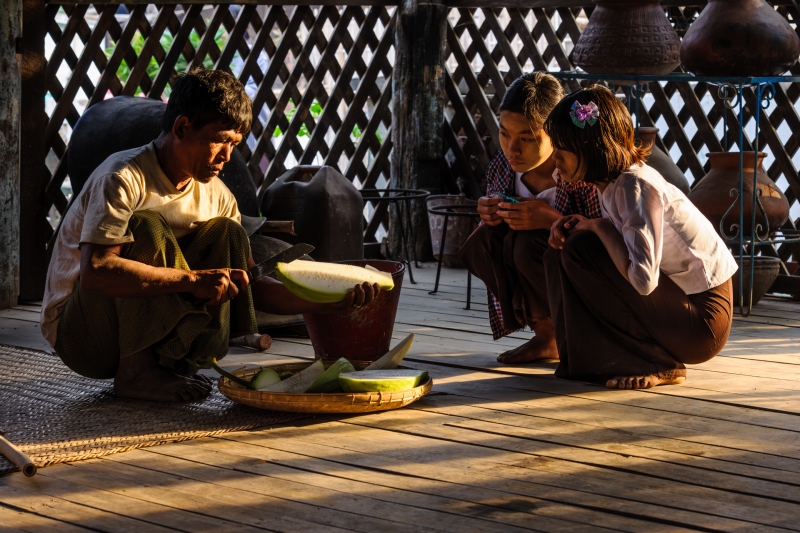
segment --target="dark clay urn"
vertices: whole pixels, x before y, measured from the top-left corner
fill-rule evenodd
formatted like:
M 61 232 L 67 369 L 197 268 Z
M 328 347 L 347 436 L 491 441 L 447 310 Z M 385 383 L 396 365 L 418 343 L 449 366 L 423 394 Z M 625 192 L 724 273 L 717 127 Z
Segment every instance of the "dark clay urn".
M 597 6 L 592 13 L 588 23 L 573 51 L 573 59 L 576 65 L 590 73 L 601 74 L 622 74 L 631 75 L 664 74 L 672 72 L 679 64 L 680 41 L 658 0 L 593 0 Z
M 782 74 L 795 64 L 800 54 L 800 39 L 785 18 L 763 0 L 708 0 L 708 4 L 691 26 L 683 38 L 680 53 L 681 62 L 686 70 L 696 75 L 715 76 L 774 76 Z
M 688 197 L 694 204 L 709 220 L 719 232 L 720 222 L 727 211 L 736 200 L 736 196 L 731 196 L 731 189 L 738 189 L 739 181 L 739 152 L 713 152 L 708 154 L 711 169 L 693 188 Z M 776 230 L 788 220 L 790 206 L 784 194 L 765 172 L 762 165 L 766 153 L 759 151 L 757 178 L 757 187 L 761 192 L 760 200 L 766 214 L 771 232 Z M 744 204 L 744 232 L 749 235 L 752 225 L 753 180 L 755 152 L 743 152 Z M 730 226 L 739 222 L 739 208 L 738 203 L 725 218 L 725 232 L 732 236 L 736 230 Z M 762 226 L 761 233 L 765 230 L 763 215 L 757 211 L 756 223 Z

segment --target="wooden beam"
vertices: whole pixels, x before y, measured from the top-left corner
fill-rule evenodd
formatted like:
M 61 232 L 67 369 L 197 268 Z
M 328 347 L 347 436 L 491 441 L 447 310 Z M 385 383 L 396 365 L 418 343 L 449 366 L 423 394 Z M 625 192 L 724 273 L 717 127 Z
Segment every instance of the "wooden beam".
M 21 54 L 22 83 L 20 129 L 21 154 L 25 156 L 20 158 L 20 212 L 19 216 L 20 236 L 20 287 L 19 296 L 21 300 L 39 300 L 43 298 L 49 255 L 46 247 L 53 231 L 47 220 L 47 203 L 45 199 L 45 192 L 51 176 L 45 162 L 47 154 L 45 131 L 48 119 L 45 109 L 47 60 L 45 54 L 46 20 L 46 7 L 41 0 L 21 0 L 23 7 L 23 28 Z
M 595 6 L 590 0 L 449 0 L 443 3 L 449 7 L 464 8 L 518 8 L 522 9 L 537 8 L 571 8 Z M 348 5 L 381 6 L 399 5 L 400 0 L 297 0 L 282 2 L 263 0 L 216 0 L 212 5 L 313 5 L 317 6 L 334 5 Z M 209 0 L 104 0 L 101 4 L 123 4 L 127 5 L 148 4 L 160 5 L 173 4 L 189 5 L 194 4 L 210 4 Z M 706 0 L 662 0 L 661 5 L 665 7 L 706 6 Z M 96 4 L 97 0 L 49 0 L 46 4 L 57 5 Z M 792 0 L 774 0 L 769 3 L 775 6 L 793 6 Z
M 393 102 L 391 183 L 393 188 L 424 189 L 437 194 L 441 188 L 441 159 L 443 151 L 443 131 L 445 92 L 445 50 L 448 7 L 441 4 L 419 3 L 415 0 L 404 0 L 398 11 L 398 18 L 395 31 L 395 61 L 393 73 L 394 98 Z M 411 225 L 416 238 L 417 256 L 423 259 L 432 258 L 426 208 L 421 202 L 412 202 Z M 399 231 L 398 210 L 392 208 L 389 241 L 391 254 L 396 256 L 399 249 Z
M 3 163 L 0 173 L 0 309 L 8 308 L 16 305 L 19 292 L 19 187 L 20 138 L 19 134 L 21 83 L 21 60 L 18 50 L 22 29 L 22 0 L 3 0 L 0 4 L 0 71 L 0 159 Z
M 233 5 L 238 6 L 242 5 L 291 6 L 390 6 L 399 4 L 396 0 L 289 0 L 283 2 L 259 0 L 218 0 L 214 1 L 204 0 L 106 0 L 99 2 L 95 0 L 52 0 L 47 2 L 48 5 L 79 5 L 83 4 L 116 5 L 123 4 L 127 6 L 140 5 L 190 5 L 195 4 L 216 6 L 221 5 Z

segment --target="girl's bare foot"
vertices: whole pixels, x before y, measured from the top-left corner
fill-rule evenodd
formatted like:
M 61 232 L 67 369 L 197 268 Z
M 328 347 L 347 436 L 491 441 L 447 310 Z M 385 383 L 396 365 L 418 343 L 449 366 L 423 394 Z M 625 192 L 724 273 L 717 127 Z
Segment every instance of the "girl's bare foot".
M 198 374 L 186 377 L 175 374 L 160 366 L 150 350 L 146 350 L 121 359 L 114 383 L 114 390 L 116 395 L 123 397 L 135 399 L 168 402 L 201 400 L 212 391 L 212 383 L 210 379 Z
M 685 370 L 679 370 L 665 373 L 637 376 L 621 376 L 608 380 L 606 384 L 607 388 L 630 390 L 651 388 L 660 385 L 670 385 L 683 383 L 686 379 Z
M 533 339 L 514 349 L 505 352 L 498 356 L 498 362 L 506 364 L 516 364 L 532 362 L 538 360 L 559 358 L 555 338 L 555 334 L 552 322 L 550 319 L 536 322 L 533 328 L 536 335 Z

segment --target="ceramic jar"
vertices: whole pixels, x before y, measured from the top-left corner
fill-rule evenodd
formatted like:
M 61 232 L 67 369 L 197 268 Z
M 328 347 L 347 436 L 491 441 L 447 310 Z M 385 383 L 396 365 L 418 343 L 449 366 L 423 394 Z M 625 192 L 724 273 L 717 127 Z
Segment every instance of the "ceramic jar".
M 763 0 L 708 0 L 708 4 L 691 26 L 683 38 L 680 51 L 681 62 L 686 70 L 696 75 L 717 76 L 774 76 L 782 74 L 795 64 L 800 54 L 800 39 L 785 18 Z
M 695 205 L 712 223 L 717 231 L 723 216 L 737 198 L 730 194 L 731 189 L 739 188 L 739 152 L 713 152 L 708 154 L 711 166 L 710 170 L 692 190 L 688 197 Z M 762 164 L 766 153 L 759 151 L 757 181 L 757 186 L 761 193 L 761 202 L 767 215 L 771 232 L 775 230 L 785 223 L 789 215 L 789 203 L 783 193 L 764 171 Z M 750 233 L 751 229 L 753 190 L 754 152 L 744 152 L 743 157 L 744 185 L 744 233 Z M 726 217 L 726 232 L 732 234 L 731 225 L 739 222 L 739 208 L 737 204 Z M 763 218 L 759 211 L 756 217 L 756 223 L 763 223 Z
M 660 0 L 593 0 L 597 6 L 593 12 L 585 29 L 573 51 L 574 63 L 590 73 L 603 74 L 607 73 L 632 75 L 637 74 L 664 74 L 672 72 L 679 64 L 680 40 L 660 5 Z
M 749 307 L 750 286 L 750 280 L 751 270 L 755 271 L 753 275 L 752 305 L 756 305 L 769 290 L 779 275 L 781 262 L 779 258 L 763 256 L 756 256 L 751 269 L 751 257 L 745 254 L 742 268 L 744 293 L 743 303 L 745 307 Z M 739 304 L 739 280 L 740 275 L 738 271 L 732 276 L 733 294 L 734 307 Z M 741 259 L 737 256 L 733 256 L 738 264 Z
M 659 129 L 655 127 L 639 127 L 639 137 L 643 147 L 652 147 L 652 151 L 646 162 L 648 166 L 652 167 L 660 173 L 665 180 L 675 186 L 685 194 L 688 195 L 691 189 L 689 183 L 684 174 L 670 156 L 655 145 L 655 139 Z

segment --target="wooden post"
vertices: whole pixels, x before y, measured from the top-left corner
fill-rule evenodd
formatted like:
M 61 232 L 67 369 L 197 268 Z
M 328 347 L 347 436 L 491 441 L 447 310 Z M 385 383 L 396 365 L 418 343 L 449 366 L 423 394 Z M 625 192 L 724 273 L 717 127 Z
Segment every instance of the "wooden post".
M 45 160 L 47 153 L 44 133 L 48 120 L 45 110 L 46 87 L 45 74 L 47 63 L 45 57 L 46 18 L 45 11 L 46 3 L 42 0 L 23 0 L 22 70 L 21 123 L 21 153 L 25 156 L 20 159 L 20 264 L 21 268 L 20 283 L 20 300 L 39 300 L 43 297 L 49 254 L 46 245 L 53 231 L 47 220 L 45 193 L 50 176 Z
M 441 169 L 443 150 L 443 128 L 445 97 L 444 87 L 446 30 L 448 7 L 438 3 L 420 3 L 415 0 L 401 0 L 395 36 L 395 64 L 393 70 L 392 179 L 392 187 L 422 189 L 435 193 L 441 190 Z M 415 202 L 411 215 L 413 231 L 416 237 L 418 256 L 422 259 L 432 258 L 426 208 L 422 202 Z M 396 208 L 391 210 L 390 253 L 399 257 L 399 227 Z
M 0 310 L 16 305 L 19 293 L 19 240 L 20 130 L 21 63 L 18 51 L 21 36 L 22 22 L 22 0 L 3 0 L 0 4 L 0 159 L 3 163 L 0 172 Z

